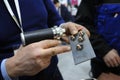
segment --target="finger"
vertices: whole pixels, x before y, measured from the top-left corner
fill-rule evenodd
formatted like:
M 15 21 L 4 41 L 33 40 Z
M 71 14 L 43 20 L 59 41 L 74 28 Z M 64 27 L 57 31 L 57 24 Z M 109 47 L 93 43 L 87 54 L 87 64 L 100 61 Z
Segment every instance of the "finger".
M 68 37 L 64 37 L 66 36 L 62 37 L 62 38 L 65 42 L 69 43 L 69 41 Z
M 111 59 L 108 61 L 110 65 L 110 67 L 115 67 L 116 63 L 117 62 L 113 59 Z
M 116 53 L 115 55 L 111 56 L 110 60 L 112 68 L 113 67 L 117 67 L 119 64 L 118 59 L 119 61 L 119 57 Z
M 118 61 L 120 65 L 120 56 L 118 60 Z
M 76 24 L 76 26 L 78 30 L 78 31 L 82 30 L 86 32 L 89 37 L 90 35 L 90 33 L 87 28 L 81 25 Z
M 111 62 L 113 63 L 112 67 L 116 67 L 120 64 L 117 62 L 117 58 L 114 58 L 114 60 L 113 58 Z
M 115 58 L 118 64 L 120 64 L 120 58 L 118 54 Z
M 120 63 L 120 58 L 117 51 L 115 50 L 113 51 L 117 54 L 113 55 L 115 56 L 114 60 L 115 58 L 117 65 L 119 65 Z
M 116 58 L 115 56 L 116 64 L 117 64 L 116 67 L 120 64 L 120 59 L 118 55 Z
M 110 67 L 111 67 L 111 66 L 108 60 L 104 59 L 106 60 L 104 60 L 107 66 Z
M 90 33 L 87 28 L 86 28 L 81 25 L 77 25 L 76 23 L 76 27 L 78 31 L 83 30 L 88 36 L 89 37 L 90 37 Z
M 36 42 L 36 46 L 46 49 L 47 48 L 53 47 L 58 45 L 61 44 L 61 41 L 57 40 L 42 40 L 44 41 Z
M 90 36 L 90 32 L 88 31 L 89 30 L 84 27 L 83 31 L 85 31 L 85 32 L 88 36 L 89 38 Z
M 70 22 L 68 22 L 64 24 L 64 28 L 68 31 L 66 32 L 70 32 L 68 33 L 75 35 L 73 34 L 77 34 L 78 30 L 76 26 L 79 26 L 77 24 Z
M 70 51 L 70 46 L 57 46 L 55 47 L 49 48 L 44 50 L 44 56 L 52 56 L 62 53 L 69 51 Z
M 77 29 L 80 30 L 85 29 L 83 28 L 86 28 L 81 25 L 75 24 Z
M 111 64 L 108 62 L 106 62 L 106 65 L 109 67 L 111 67 Z
M 70 35 L 71 33 L 73 35 L 78 33 L 78 29 L 77 29 L 76 25 L 73 25 L 69 26 Z

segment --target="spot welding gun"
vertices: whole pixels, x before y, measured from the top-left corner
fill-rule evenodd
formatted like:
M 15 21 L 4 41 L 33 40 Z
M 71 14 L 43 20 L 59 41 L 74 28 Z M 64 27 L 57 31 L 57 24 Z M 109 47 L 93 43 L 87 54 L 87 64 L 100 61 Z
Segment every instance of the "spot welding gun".
M 22 43 L 24 46 L 34 42 L 36 42 L 47 39 L 60 39 L 63 34 L 65 33 L 65 29 L 61 27 L 54 26 L 53 28 L 42 29 L 34 31 L 32 31 L 21 33 L 21 37 Z

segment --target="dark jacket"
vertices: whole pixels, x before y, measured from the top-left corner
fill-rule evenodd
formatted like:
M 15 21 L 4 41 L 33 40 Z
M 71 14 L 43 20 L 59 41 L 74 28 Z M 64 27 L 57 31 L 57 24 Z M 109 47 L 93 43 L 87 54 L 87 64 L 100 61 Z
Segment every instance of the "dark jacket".
M 23 25 L 22 27 L 25 32 L 27 31 L 31 31 L 40 29 L 47 28 L 50 26 L 57 25 L 59 25 L 64 22 L 63 20 L 58 14 L 54 6 L 51 1 L 52 0 L 19 0 L 21 12 L 21 14 Z M 8 58 L 14 55 L 13 50 L 18 47 L 21 43 L 20 35 L 21 31 L 20 30 L 10 15 L 3 1 L 4 0 L 0 0 L 0 36 L 0 64 L 3 59 Z M 30 77 L 22 77 L 18 80 L 53 80 L 52 78 L 54 75 L 57 67 L 57 63 L 58 61 L 56 56 L 52 58 L 50 66 L 38 74 L 34 76 Z M 16 12 L 15 3 L 14 5 L 14 0 L 8 0 L 12 8 L 15 15 L 17 15 Z M 2 80 L 2 75 L 0 75 L 0 80 Z M 0 72 L 1 74 L 1 70 L 0 68 Z
M 61 4 L 61 6 L 59 8 L 59 12 L 62 17 L 63 18 L 65 22 L 72 21 L 74 21 L 74 18 L 68 10 L 67 7 Z
M 95 19 L 97 15 L 97 10 L 96 10 L 98 6 L 99 6 L 104 3 L 120 3 L 120 0 L 82 0 L 81 5 L 79 7 L 76 18 L 76 22 L 83 25 L 89 29 L 91 33 L 91 35 L 90 39 L 93 47 L 97 56 L 97 58 L 101 58 L 100 59 L 104 57 L 102 56 L 105 56 L 112 48 L 106 41 L 102 35 L 98 34 L 96 25 L 95 21 L 96 23 Z

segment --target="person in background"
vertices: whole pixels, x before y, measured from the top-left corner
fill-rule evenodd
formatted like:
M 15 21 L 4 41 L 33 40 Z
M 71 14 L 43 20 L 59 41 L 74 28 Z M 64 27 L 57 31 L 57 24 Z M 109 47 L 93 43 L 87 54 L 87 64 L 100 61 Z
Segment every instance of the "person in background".
M 84 29 L 84 27 L 77 24 L 71 22 L 65 23 L 64 24 L 64 20 L 60 17 L 53 4 L 51 1 L 52 0 L 0 0 L 0 35 L 1 33 L 0 42 L 0 80 L 63 80 L 58 68 L 57 67 L 58 60 L 56 55 L 70 50 L 70 46 L 63 45 L 59 45 L 61 44 L 61 41 L 58 40 L 48 39 L 36 42 L 30 44 L 25 46 L 21 46 L 22 42 L 21 41 L 20 33 L 24 33 L 25 32 L 38 30 L 48 28 L 49 26 L 53 26 L 55 25 L 59 26 L 61 25 L 66 31 L 66 35 L 70 35 L 75 34 L 80 30 Z M 88 32 L 86 28 L 86 33 L 88 33 L 89 35 L 89 30 Z M 17 51 L 14 50 L 18 47 Z
M 96 58 L 92 59 L 91 62 L 91 69 L 93 76 L 93 77 L 97 78 L 103 73 L 111 73 L 115 75 L 120 75 L 120 41 L 120 23 L 119 24 L 120 18 L 120 4 L 119 6 L 120 0 L 82 0 L 82 1 L 79 7 L 76 18 L 76 23 L 80 24 L 84 26 L 90 31 L 91 35 L 90 39 L 93 47 L 96 54 Z M 106 78 L 106 80 L 109 80 L 107 77 Z M 120 78 L 116 79 L 119 80 L 119 79 Z
M 68 10 L 66 6 L 61 4 L 58 0 L 53 0 L 53 2 L 57 10 L 64 20 L 65 22 L 72 21 L 73 23 L 74 19 L 74 18 Z

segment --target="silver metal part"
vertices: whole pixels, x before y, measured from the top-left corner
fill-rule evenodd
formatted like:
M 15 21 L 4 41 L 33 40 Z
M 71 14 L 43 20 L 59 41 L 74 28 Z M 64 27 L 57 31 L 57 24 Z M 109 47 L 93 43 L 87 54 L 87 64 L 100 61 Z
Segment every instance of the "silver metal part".
M 25 40 L 24 33 L 20 33 L 22 44 L 25 45 Z
M 72 47 L 72 52 L 74 60 L 75 65 L 76 65 L 82 62 L 86 61 L 95 57 L 96 57 L 93 49 L 90 42 L 88 37 L 86 33 L 82 31 L 81 33 L 81 30 L 78 34 L 74 35 L 74 38 L 75 40 L 72 39 L 71 36 L 69 37 L 70 41 L 71 49 Z M 79 41 L 80 36 L 83 40 L 84 41 Z M 73 38 L 73 35 L 72 36 Z
M 65 33 L 65 29 L 61 27 L 53 26 L 55 27 L 51 28 L 53 32 L 55 40 L 56 39 L 60 39 L 63 35 Z

